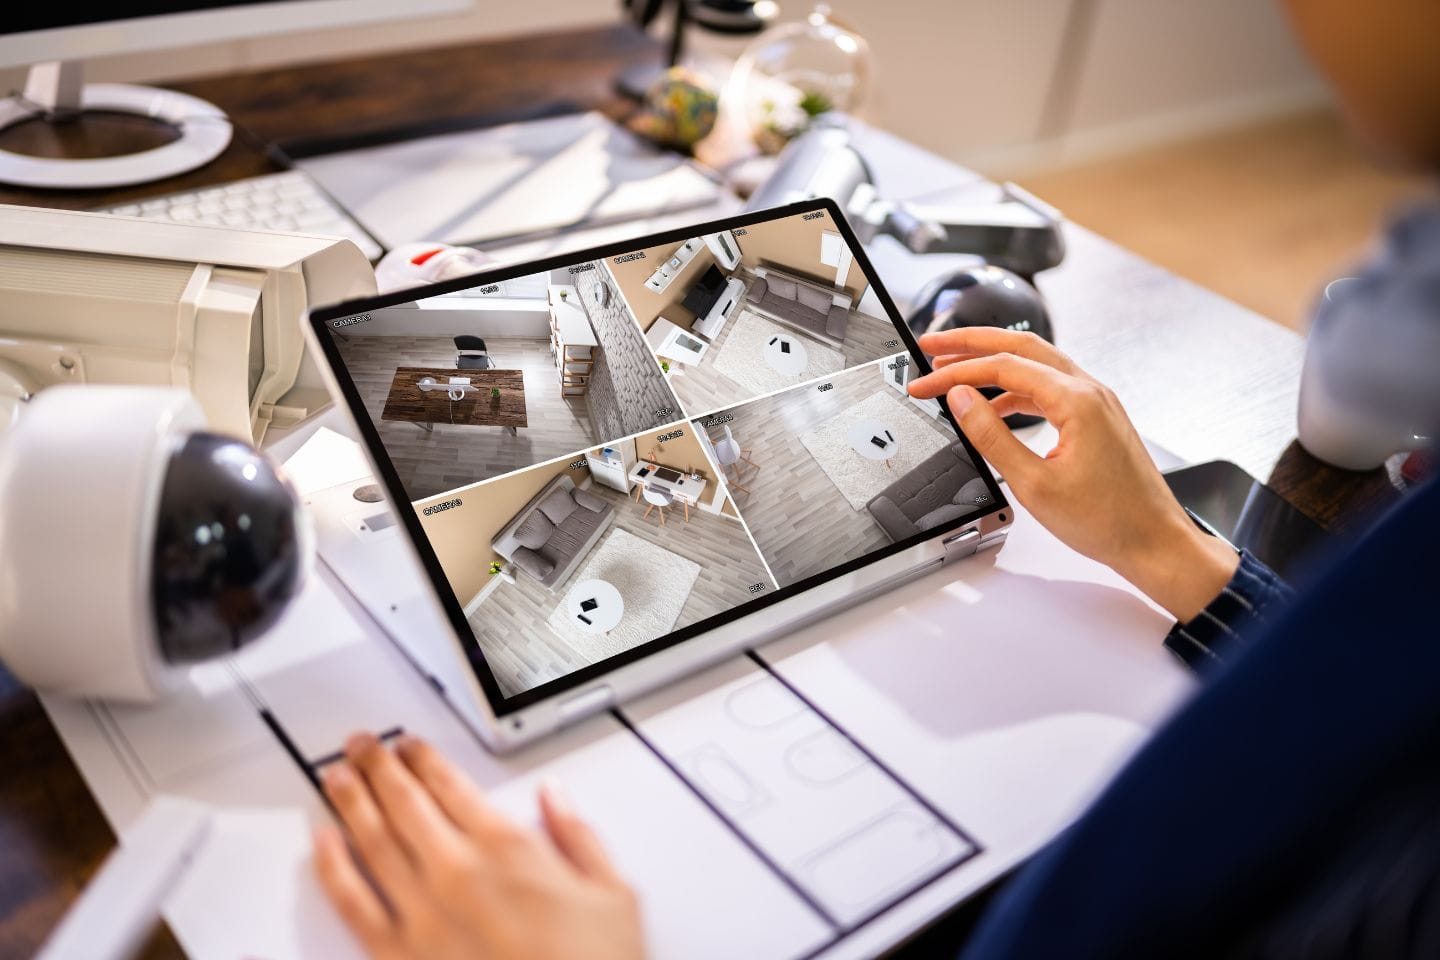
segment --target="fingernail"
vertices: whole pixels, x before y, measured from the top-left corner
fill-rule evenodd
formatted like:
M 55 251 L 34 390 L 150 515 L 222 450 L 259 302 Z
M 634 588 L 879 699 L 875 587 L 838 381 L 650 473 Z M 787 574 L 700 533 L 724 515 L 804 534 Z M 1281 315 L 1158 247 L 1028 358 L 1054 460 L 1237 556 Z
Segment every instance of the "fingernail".
M 366 750 L 376 742 L 375 736 L 367 732 L 358 732 L 349 736 L 345 743 L 344 750 L 347 755 L 354 756 Z
M 973 404 L 974 394 L 968 387 L 958 387 L 951 391 L 948 400 L 952 414 L 957 418 L 962 417 Z
M 322 783 L 327 791 L 342 787 L 350 783 L 353 776 L 350 771 L 347 764 L 343 762 L 334 762 L 323 768 L 320 773 Z
M 393 747 L 397 753 L 404 754 L 409 754 L 419 747 L 420 743 L 419 739 L 408 733 L 403 733 L 396 737 L 393 742 Z
M 566 792 L 559 782 L 553 779 L 547 779 L 542 785 L 542 790 L 553 812 L 565 816 L 573 816 L 573 807 Z

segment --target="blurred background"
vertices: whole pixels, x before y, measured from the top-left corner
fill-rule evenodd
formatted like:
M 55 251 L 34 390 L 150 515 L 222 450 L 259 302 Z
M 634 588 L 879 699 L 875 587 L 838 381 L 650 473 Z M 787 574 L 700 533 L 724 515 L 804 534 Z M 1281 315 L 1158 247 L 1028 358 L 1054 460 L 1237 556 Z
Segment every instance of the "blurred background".
M 1087 227 L 1288 327 L 1303 330 L 1312 301 L 1323 284 L 1357 261 L 1386 213 L 1422 186 L 1418 179 L 1376 169 L 1346 135 L 1317 78 L 1293 43 L 1277 5 L 1265 0 L 1015 0 L 836 0 L 832 14 L 869 41 L 875 70 L 860 117 L 994 178 L 1016 180 Z M 526 4 L 484 2 L 465 15 L 281 36 L 90 61 L 88 80 L 167 81 L 395 49 L 431 46 L 616 22 L 623 17 L 619 0 L 549 0 Z M 691 29 L 687 43 L 692 54 L 734 57 L 748 41 Z M 782 19 L 801 19 L 813 5 L 792 0 L 781 4 Z M 0 70 L 0 90 L 21 87 L 23 70 Z

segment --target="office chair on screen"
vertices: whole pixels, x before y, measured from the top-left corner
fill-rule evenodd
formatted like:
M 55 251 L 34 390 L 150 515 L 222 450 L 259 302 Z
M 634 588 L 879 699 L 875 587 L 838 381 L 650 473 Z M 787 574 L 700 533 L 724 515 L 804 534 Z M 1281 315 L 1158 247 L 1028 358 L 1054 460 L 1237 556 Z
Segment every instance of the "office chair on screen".
M 658 525 L 662 527 L 665 525 L 665 509 L 673 505 L 673 498 L 669 491 L 648 485 L 643 488 L 643 499 L 648 504 L 642 519 L 648 519 L 652 510 L 658 511 Z
M 488 354 L 487 346 L 483 338 L 471 335 L 461 335 L 453 338 L 454 344 L 457 351 L 456 369 L 473 369 L 478 370 L 491 369 L 494 365 Z

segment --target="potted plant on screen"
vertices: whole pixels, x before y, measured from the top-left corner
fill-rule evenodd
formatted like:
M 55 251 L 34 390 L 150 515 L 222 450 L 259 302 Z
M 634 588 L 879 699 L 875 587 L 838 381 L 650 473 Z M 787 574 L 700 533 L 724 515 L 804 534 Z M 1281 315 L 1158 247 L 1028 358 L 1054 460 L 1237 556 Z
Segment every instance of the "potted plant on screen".
M 498 561 L 492 561 L 489 565 L 489 576 L 495 576 L 501 574 L 504 565 Z
M 562 290 L 558 292 L 562 302 L 568 300 L 568 291 Z
M 497 401 L 500 399 L 501 393 L 499 386 L 492 386 L 490 395 L 492 400 Z

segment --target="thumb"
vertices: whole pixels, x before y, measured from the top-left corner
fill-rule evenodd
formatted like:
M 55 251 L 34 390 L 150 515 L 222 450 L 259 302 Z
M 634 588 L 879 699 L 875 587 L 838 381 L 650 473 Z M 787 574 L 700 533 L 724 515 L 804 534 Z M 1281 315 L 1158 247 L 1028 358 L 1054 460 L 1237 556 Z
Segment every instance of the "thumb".
M 961 385 L 952 388 L 947 395 L 947 403 L 965 435 L 1011 486 L 1024 488 L 1033 474 L 1042 464 L 1041 459 L 1016 438 L 988 401 L 973 387 Z

